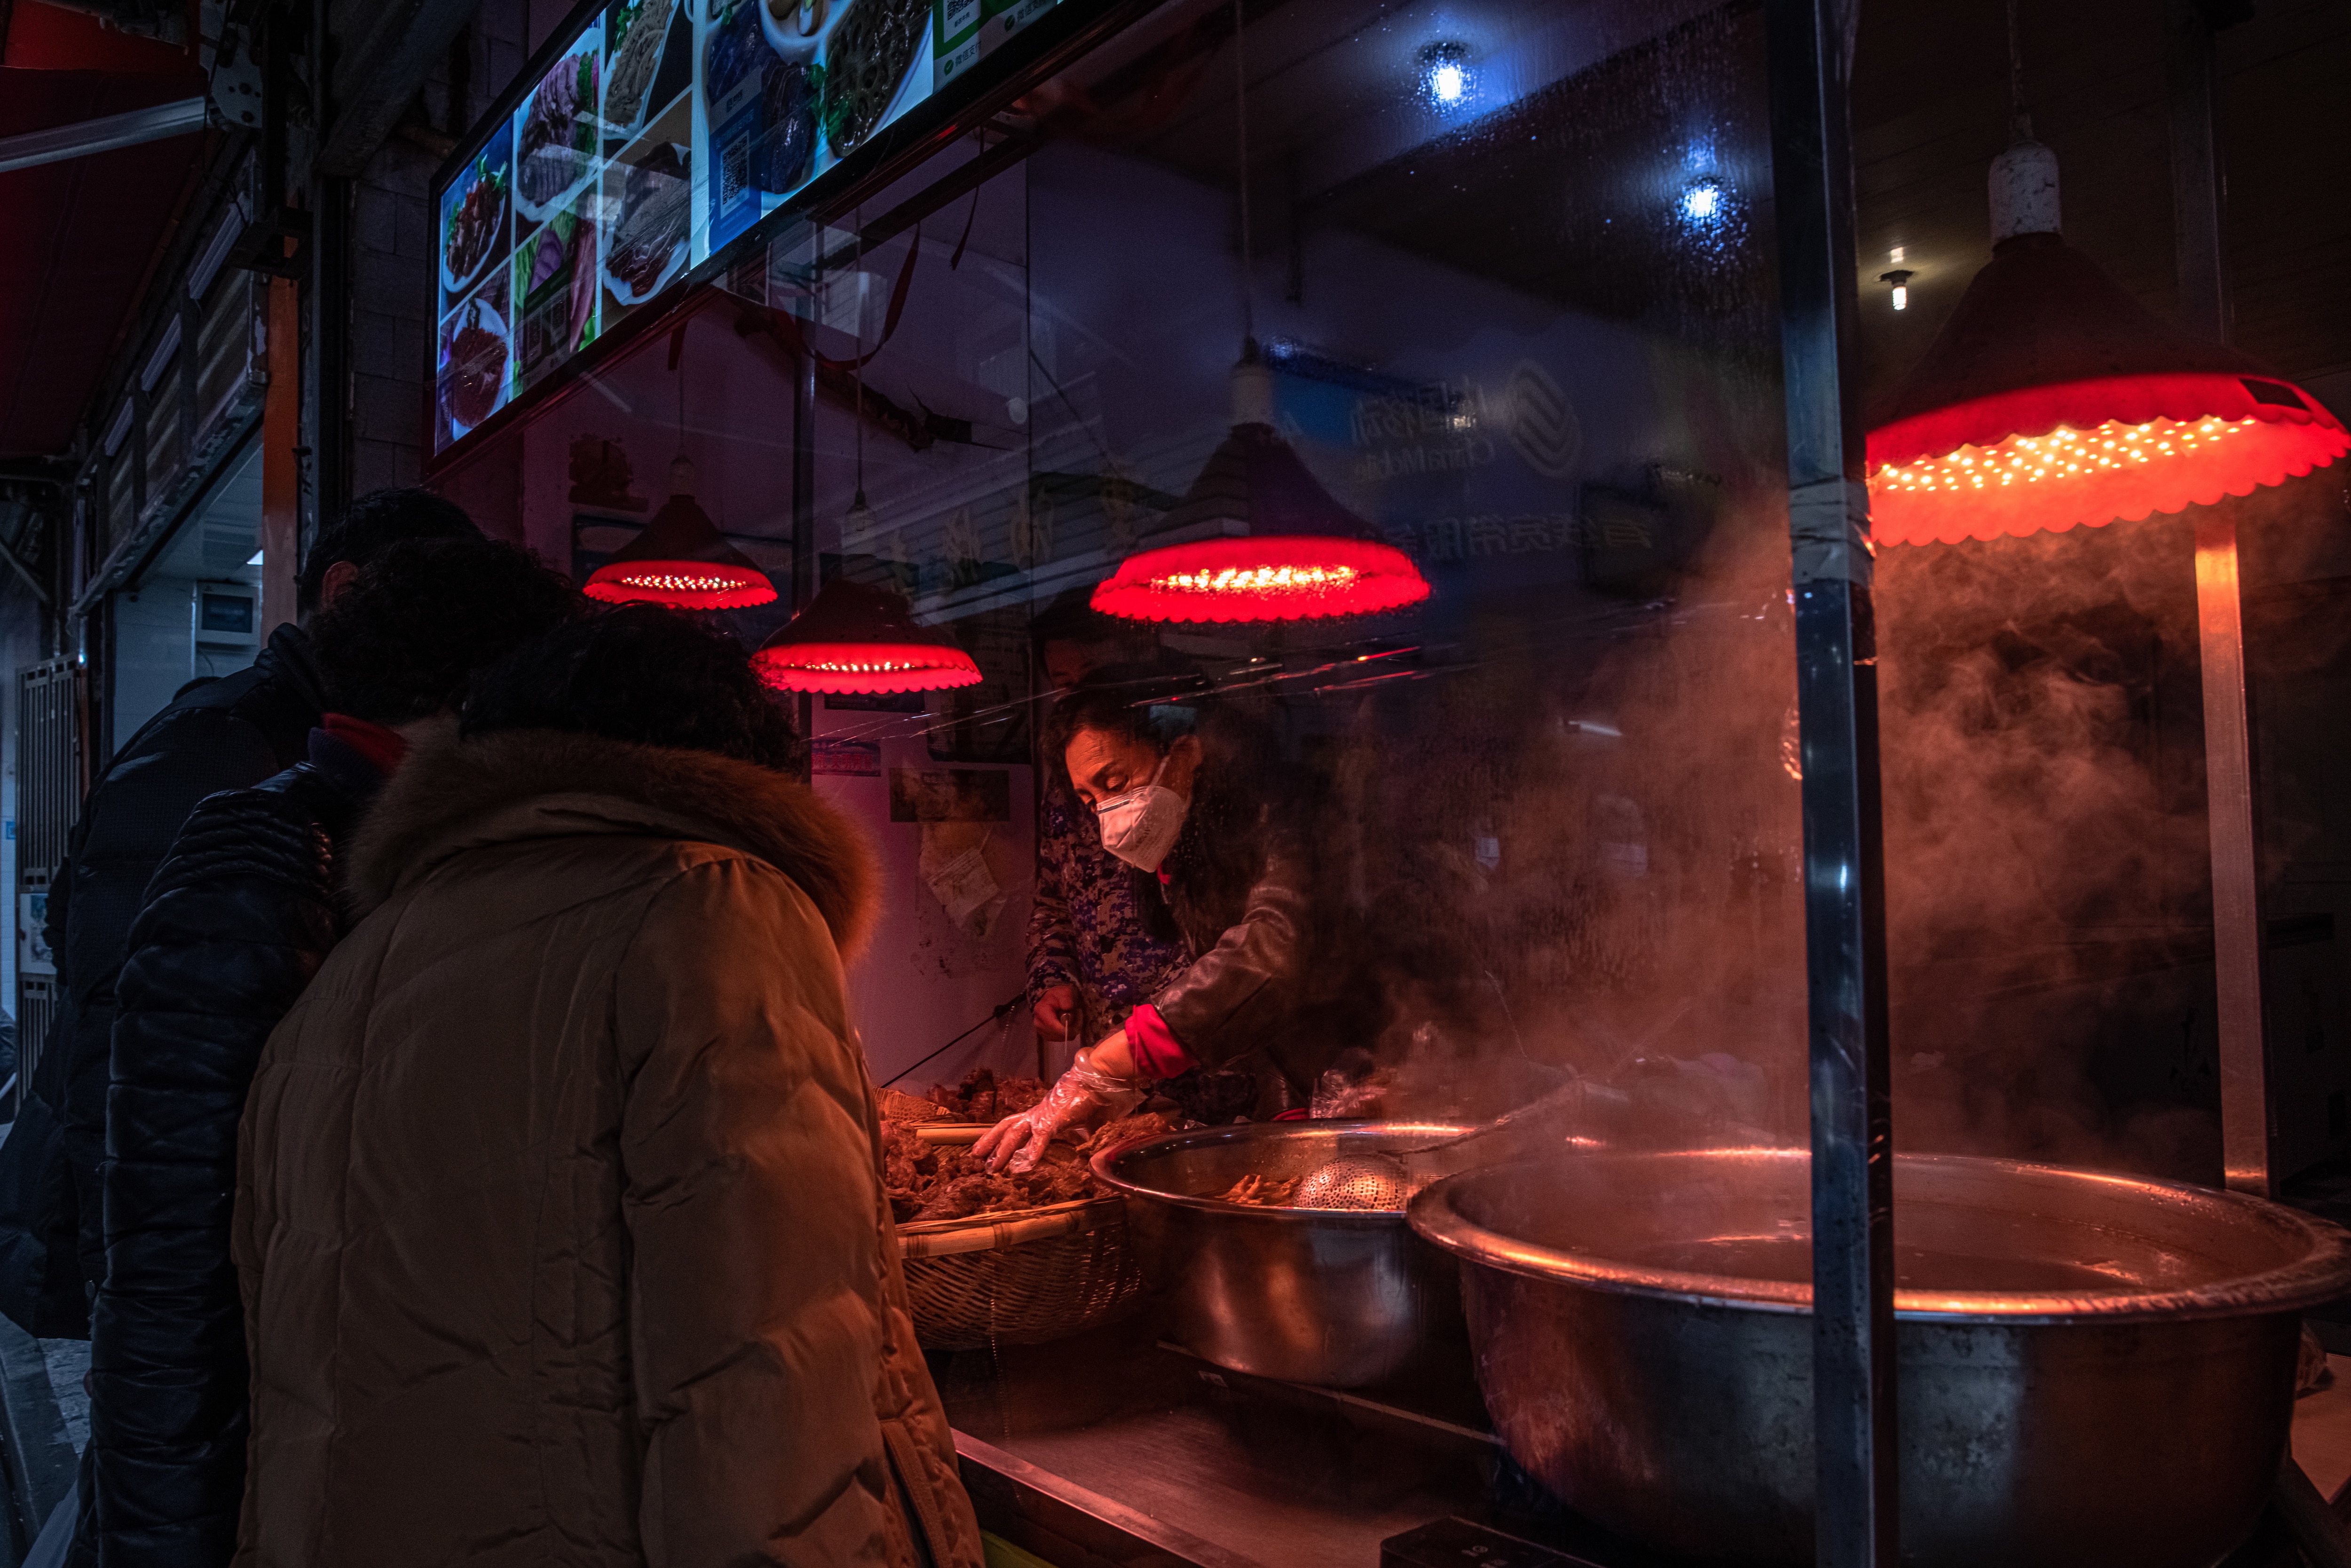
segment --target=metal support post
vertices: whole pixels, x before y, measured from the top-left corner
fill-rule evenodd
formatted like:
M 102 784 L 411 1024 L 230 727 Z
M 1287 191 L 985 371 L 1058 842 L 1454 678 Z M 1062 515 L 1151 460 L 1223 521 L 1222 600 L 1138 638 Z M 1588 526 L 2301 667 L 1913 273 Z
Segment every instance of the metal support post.
M 2198 514 L 2195 558 L 2205 736 L 2224 1165 L 2229 1187 L 2263 1197 L 2272 1196 L 2272 1121 L 2263 1021 L 2262 927 L 2247 686 L 2242 641 L 2237 529 L 2233 509 L 2226 500 Z
M 2234 502 L 2226 498 L 2197 510 L 2195 553 L 2205 740 L 2225 1180 L 2231 1188 L 2265 1197 L 2273 1194 L 2272 1124 L 2264 1025 L 2262 915 Z M 2230 308 L 2222 244 L 2223 195 L 2214 111 L 2214 38 L 2206 10 L 2194 0 L 2171 0 L 2169 13 L 2169 120 L 2177 275 L 2182 320 L 2191 329 L 2220 342 L 2229 338 Z
M 1835 0 L 1767 0 L 1766 21 L 1788 435 L 1802 780 L 1812 1136 L 1817 1563 L 1823 1568 L 1895 1568 L 1898 1564 L 1892 1189 L 1876 679 L 1864 439 L 1851 361 L 1856 298 L 1848 91 L 1854 15 Z

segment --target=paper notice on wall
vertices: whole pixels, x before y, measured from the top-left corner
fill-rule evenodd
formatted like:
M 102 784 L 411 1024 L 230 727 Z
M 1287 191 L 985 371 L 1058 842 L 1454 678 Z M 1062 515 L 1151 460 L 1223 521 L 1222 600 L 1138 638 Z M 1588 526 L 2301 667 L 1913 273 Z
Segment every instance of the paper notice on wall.
M 918 868 L 925 884 L 956 927 L 973 939 L 985 941 L 994 929 L 996 918 L 1007 902 L 1008 893 L 989 860 L 996 834 L 987 824 L 965 821 L 922 822 Z
M 813 774 L 880 778 L 882 771 L 879 742 L 819 737 L 811 742 L 811 766 Z

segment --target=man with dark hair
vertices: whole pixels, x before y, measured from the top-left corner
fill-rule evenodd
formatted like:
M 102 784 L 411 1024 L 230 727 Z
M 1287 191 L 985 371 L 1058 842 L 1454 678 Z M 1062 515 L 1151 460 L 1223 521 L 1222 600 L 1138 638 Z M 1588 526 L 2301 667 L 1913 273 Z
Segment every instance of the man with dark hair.
M 392 544 L 405 540 L 429 538 L 478 538 L 481 533 L 462 507 L 443 497 L 419 487 L 378 490 L 357 499 L 346 509 L 336 527 L 318 541 L 303 563 L 296 583 L 298 614 L 305 622 L 340 592 L 360 565 Z
M 557 632 L 482 677 L 455 744 L 420 748 L 379 798 L 350 852 L 350 893 L 365 914 L 269 1040 L 253 1081 L 241 1149 L 234 1236 L 254 1361 L 253 1437 L 239 1560 L 258 1568 L 394 1568 L 463 1562 L 474 1568 L 726 1568 L 751 1564 L 979 1568 L 983 1553 L 946 1419 L 914 1336 L 883 1182 L 876 1099 L 850 1018 L 843 967 L 875 919 L 876 868 L 862 833 L 792 775 L 799 739 L 733 640 L 657 606 L 626 606 Z
M 108 1270 L 93 1310 L 91 1465 L 99 1557 L 107 1568 L 216 1568 L 231 1560 L 243 1493 L 248 1368 L 229 1235 L 238 1124 L 260 1048 L 341 935 L 335 870 L 356 818 L 419 735 L 451 719 L 475 672 L 585 609 L 569 584 L 521 550 L 476 538 L 393 541 L 352 570 L 311 624 L 311 642 L 330 708 L 308 737 L 308 758 L 252 788 L 212 796 L 195 809 L 156 874 L 131 935 L 119 984 L 102 1182 Z
M 99 1165 L 104 1150 L 107 1066 L 125 936 L 157 866 L 198 801 L 221 790 L 250 787 L 303 758 L 324 703 L 308 637 L 298 624 L 277 627 L 251 668 L 180 695 L 119 749 L 87 797 L 48 902 L 47 939 L 57 956 L 62 1003 L 37 1064 L 24 1113 L 0 1151 L 0 1312 L 36 1336 L 86 1337 L 89 1298 L 105 1270 L 99 1198 Z M 336 596 L 361 563 L 395 538 L 481 538 L 460 507 L 426 491 L 402 488 L 363 496 L 312 547 L 297 591 L 303 620 Z

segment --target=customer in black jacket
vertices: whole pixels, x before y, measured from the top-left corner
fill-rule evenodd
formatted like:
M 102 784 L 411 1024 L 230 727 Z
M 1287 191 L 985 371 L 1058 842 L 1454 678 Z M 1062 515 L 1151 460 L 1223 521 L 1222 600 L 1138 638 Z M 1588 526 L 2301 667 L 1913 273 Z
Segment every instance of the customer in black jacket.
M 251 668 L 184 693 L 141 728 L 119 751 L 86 799 L 48 903 L 50 936 L 64 1000 L 28 1087 L 37 1101 L 0 1148 L 0 1311 L 36 1336 L 86 1337 L 89 1295 L 105 1270 L 97 1183 L 104 1145 L 109 1051 L 126 934 L 159 862 L 198 801 L 217 791 L 251 786 L 301 759 L 324 702 L 306 632 L 279 626 Z M 405 538 L 481 538 L 464 510 L 442 497 L 413 489 L 380 491 L 361 498 L 314 545 L 297 582 L 297 610 L 303 622 L 340 592 L 362 562 L 392 542 Z
M 229 1245 L 239 1117 L 260 1049 L 341 934 L 335 860 L 362 809 L 400 758 L 410 735 L 452 713 L 472 673 L 575 615 L 586 603 L 563 580 L 514 547 L 475 539 L 401 543 L 376 554 L 314 624 L 313 641 L 330 709 L 308 737 L 308 758 L 253 788 L 214 795 L 195 809 L 156 875 L 131 935 L 118 989 L 103 1181 L 108 1270 L 93 1312 L 92 1429 L 99 1561 L 108 1568 L 201 1568 L 228 1563 L 235 1545 L 246 1458 L 247 1372 L 242 1309 Z

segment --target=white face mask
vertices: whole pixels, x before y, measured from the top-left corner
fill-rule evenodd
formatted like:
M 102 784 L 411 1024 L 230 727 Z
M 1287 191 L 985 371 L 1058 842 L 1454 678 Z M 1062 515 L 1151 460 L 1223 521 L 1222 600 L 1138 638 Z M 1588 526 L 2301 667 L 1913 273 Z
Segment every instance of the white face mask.
M 1182 796 L 1157 782 L 1170 760 L 1165 757 L 1148 783 L 1102 800 L 1095 807 L 1103 845 L 1115 857 L 1146 872 L 1156 872 L 1175 845 L 1186 814 L 1186 802 Z

